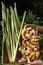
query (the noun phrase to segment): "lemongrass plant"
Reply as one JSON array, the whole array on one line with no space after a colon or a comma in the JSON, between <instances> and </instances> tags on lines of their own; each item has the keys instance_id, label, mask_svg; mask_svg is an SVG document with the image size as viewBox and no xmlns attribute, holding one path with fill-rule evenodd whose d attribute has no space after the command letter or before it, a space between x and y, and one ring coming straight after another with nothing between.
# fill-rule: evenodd
<instances>
[{"instance_id":1,"label":"lemongrass plant","mask_svg":"<svg viewBox=\"0 0 43 65\"><path fill-rule=\"evenodd\" d=\"M15 62L16 58L17 51L19 44L20 46L20 40L19 42L20 38L20 37L22 29L23 26L26 13L26 10L24 13L23 17L20 28L19 25L20 21L18 15L17 14L16 3L14 4L14 8L13 10L11 6L10 5L10 10L7 8L5 6L2 1L2 24L3 38L3 44L5 44L7 49L7 52L10 63L11 63Z\"/></svg>"}]
</instances>

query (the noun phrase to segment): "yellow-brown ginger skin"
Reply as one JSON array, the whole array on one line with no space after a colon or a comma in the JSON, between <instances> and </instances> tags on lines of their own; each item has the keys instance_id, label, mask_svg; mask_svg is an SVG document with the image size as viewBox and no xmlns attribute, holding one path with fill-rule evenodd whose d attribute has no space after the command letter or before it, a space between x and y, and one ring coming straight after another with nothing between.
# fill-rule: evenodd
<instances>
[{"instance_id":1,"label":"yellow-brown ginger skin","mask_svg":"<svg viewBox=\"0 0 43 65\"><path fill-rule=\"evenodd\" d=\"M21 51L22 56L19 60L19 62L23 62L34 61L38 59L40 55L40 53L39 49L40 51L39 47L40 49L39 44L40 36L36 35L36 30L34 28L30 27L25 28L25 26L22 30L21 36L22 34L22 44L19 48L20 53Z\"/></svg>"}]
</instances>

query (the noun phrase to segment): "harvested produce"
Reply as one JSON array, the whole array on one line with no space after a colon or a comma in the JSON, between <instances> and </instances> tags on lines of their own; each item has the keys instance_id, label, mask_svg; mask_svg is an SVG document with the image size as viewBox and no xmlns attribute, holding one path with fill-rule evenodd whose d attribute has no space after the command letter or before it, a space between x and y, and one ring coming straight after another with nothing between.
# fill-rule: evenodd
<instances>
[{"instance_id":1,"label":"harvested produce","mask_svg":"<svg viewBox=\"0 0 43 65\"><path fill-rule=\"evenodd\" d=\"M3 56L2 61L2 63L5 63L3 64L8 63L12 63L16 62L16 57L19 44L20 46L20 40L19 42L20 38L20 37L23 25L24 25L24 21L26 13L26 11L24 12L22 22L21 20L21 25L20 22L19 17L17 13L16 4L15 2L14 5L14 10L10 5L10 9L6 8L3 2L1 3L2 5L2 23L1 21L3 35L3 42L2 40L3 44L3 50L4 48L3 53L2 58ZM4 59L7 60L8 58L8 62L6 61L4 61ZM5 54L6 52L7 50L7 54ZM19 25L20 25L20 26L19 27ZM4 47L4 45L5 45L5 46ZM4 51L5 51L5 52L4 53ZM4 58L4 56L5 56L5 57Z\"/></svg>"},{"instance_id":2,"label":"harvested produce","mask_svg":"<svg viewBox=\"0 0 43 65\"><path fill-rule=\"evenodd\" d=\"M40 53L40 49L39 44L40 38L41 40L40 36L38 36L36 32L38 32L33 28L28 26L28 27L23 26L25 27L22 29L21 38L22 36L22 44L19 48L18 51L19 49L19 53L20 51L22 55L20 59L19 58L19 62L23 62L34 61L38 59L39 59Z\"/></svg>"}]
</instances>

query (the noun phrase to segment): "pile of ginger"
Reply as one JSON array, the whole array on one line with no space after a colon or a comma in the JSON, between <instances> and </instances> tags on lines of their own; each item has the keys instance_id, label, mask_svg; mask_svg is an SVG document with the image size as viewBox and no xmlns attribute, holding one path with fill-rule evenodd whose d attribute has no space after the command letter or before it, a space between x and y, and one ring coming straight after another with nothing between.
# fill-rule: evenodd
<instances>
[{"instance_id":1,"label":"pile of ginger","mask_svg":"<svg viewBox=\"0 0 43 65\"><path fill-rule=\"evenodd\" d=\"M39 37L36 32L37 32L34 28L27 26L29 27L24 27L22 30L21 37L22 35L22 45L20 46L18 50L19 50L19 53L20 51L22 55L18 62L23 62L34 61L38 59L39 59L40 53L40 49L39 42L41 38L40 39L40 35Z\"/></svg>"}]
</instances>

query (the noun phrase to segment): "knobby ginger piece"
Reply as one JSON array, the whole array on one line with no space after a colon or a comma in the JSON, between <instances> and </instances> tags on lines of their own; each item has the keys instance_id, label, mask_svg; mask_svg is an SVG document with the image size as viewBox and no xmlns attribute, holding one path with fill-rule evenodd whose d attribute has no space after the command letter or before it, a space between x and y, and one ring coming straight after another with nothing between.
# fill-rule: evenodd
<instances>
[{"instance_id":1,"label":"knobby ginger piece","mask_svg":"<svg viewBox=\"0 0 43 65\"><path fill-rule=\"evenodd\" d=\"M37 32L34 28L30 27L24 27L22 30L21 37L22 35L22 44L19 48L19 50L21 53L22 55L20 60L19 58L19 62L23 62L34 61L38 59L40 55L40 53L39 48L40 50L39 44L40 38L41 40L40 36L36 35L36 31Z\"/></svg>"}]
</instances>

